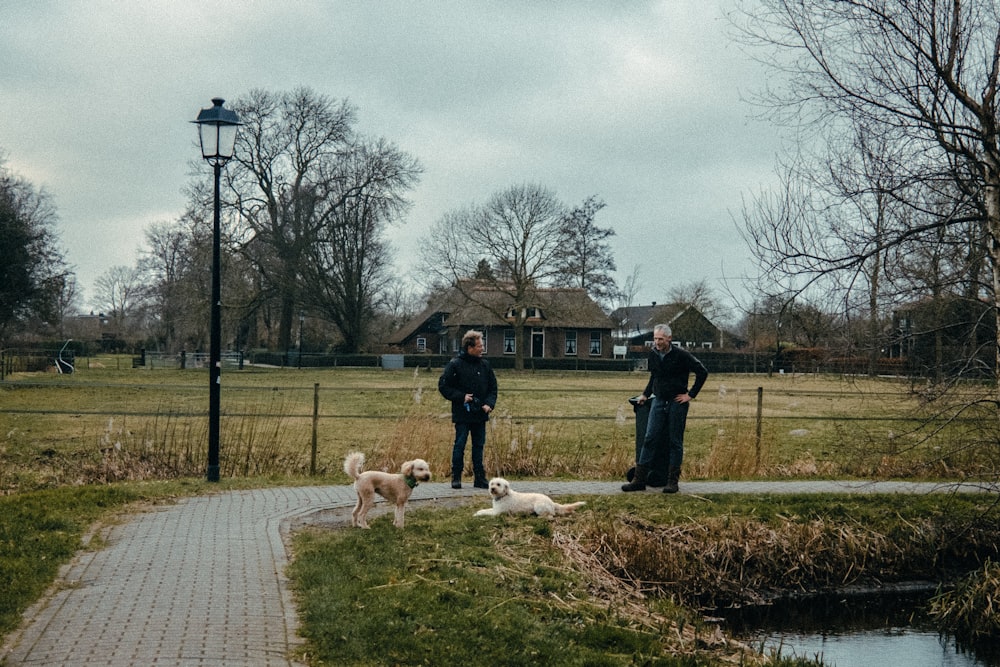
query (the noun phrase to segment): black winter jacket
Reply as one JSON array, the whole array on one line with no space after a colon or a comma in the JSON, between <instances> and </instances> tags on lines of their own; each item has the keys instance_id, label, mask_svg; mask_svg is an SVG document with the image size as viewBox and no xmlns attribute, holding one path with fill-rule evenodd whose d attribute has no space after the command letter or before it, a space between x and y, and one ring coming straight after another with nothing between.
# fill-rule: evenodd
<instances>
[{"instance_id":1,"label":"black winter jacket","mask_svg":"<svg viewBox=\"0 0 1000 667\"><path fill-rule=\"evenodd\" d=\"M469 355L464 351L447 363L439 379L438 388L441 395L452 403L452 422L457 423L475 423L488 421L489 415L481 409L483 405L489 405L492 411L497 401L498 387L495 375L491 366L486 359ZM472 393L474 400L467 410L464 402L465 395Z\"/></svg>"},{"instance_id":2,"label":"black winter jacket","mask_svg":"<svg viewBox=\"0 0 1000 667\"><path fill-rule=\"evenodd\" d=\"M654 394L661 399L669 401L677 395L688 393L692 399L696 397L707 379L708 372L704 365L690 353L683 349L673 346L668 353L661 359L656 349L649 352L648 365L650 373L650 379L643 393L647 398ZM692 386L688 389L688 382L690 374L694 374L695 380Z\"/></svg>"}]
</instances>

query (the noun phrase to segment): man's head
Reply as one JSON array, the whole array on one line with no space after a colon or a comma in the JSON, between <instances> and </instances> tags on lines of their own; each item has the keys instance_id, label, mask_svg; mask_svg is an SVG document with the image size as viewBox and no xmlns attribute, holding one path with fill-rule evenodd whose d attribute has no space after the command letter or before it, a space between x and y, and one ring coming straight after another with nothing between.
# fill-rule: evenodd
<instances>
[{"instance_id":1,"label":"man's head","mask_svg":"<svg viewBox=\"0 0 1000 667\"><path fill-rule=\"evenodd\" d=\"M653 342L654 348L661 352L665 352L670 349L672 338L672 331L668 324L659 324L654 327L653 334Z\"/></svg>"},{"instance_id":2,"label":"man's head","mask_svg":"<svg viewBox=\"0 0 1000 667\"><path fill-rule=\"evenodd\" d=\"M482 356L484 350L483 333L475 330L469 330L464 335L462 341L462 349L471 356L478 357Z\"/></svg>"}]
</instances>

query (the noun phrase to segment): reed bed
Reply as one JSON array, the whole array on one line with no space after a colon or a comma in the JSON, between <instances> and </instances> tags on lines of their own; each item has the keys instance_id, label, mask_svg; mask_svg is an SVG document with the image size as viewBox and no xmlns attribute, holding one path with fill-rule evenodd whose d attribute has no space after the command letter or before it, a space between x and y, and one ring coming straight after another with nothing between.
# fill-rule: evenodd
<instances>
[{"instance_id":1,"label":"reed bed","mask_svg":"<svg viewBox=\"0 0 1000 667\"><path fill-rule=\"evenodd\" d=\"M831 591L853 586L874 587L890 582L941 579L951 568L968 567L969 554L996 556L995 532L991 527L950 526L947 517L905 522L906 530L889 533L858 523L822 518L778 517L768 522L750 517L708 517L670 525L654 524L641 518L622 515L612 522L594 522L575 537L585 546L577 551L594 555L606 570L635 590L672 599L677 604L704 609L765 603L789 594Z\"/></svg>"},{"instance_id":2,"label":"reed bed","mask_svg":"<svg viewBox=\"0 0 1000 667\"><path fill-rule=\"evenodd\" d=\"M970 643L996 640L1000 635L1000 564L994 560L988 560L982 567L965 578L952 590L944 592L931 601L930 614L942 628L951 632L956 636Z\"/></svg>"}]
</instances>

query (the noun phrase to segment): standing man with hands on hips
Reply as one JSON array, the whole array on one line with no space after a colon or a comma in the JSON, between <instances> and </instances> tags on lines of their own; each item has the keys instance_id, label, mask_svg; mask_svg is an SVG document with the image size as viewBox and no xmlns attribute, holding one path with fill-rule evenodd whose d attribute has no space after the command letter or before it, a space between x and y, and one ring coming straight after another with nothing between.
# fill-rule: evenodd
<instances>
[{"instance_id":1,"label":"standing man with hands on hips","mask_svg":"<svg viewBox=\"0 0 1000 667\"><path fill-rule=\"evenodd\" d=\"M488 361L483 358L484 344L482 331L470 330L462 338L462 352L456 357L449 361L439 379L438 388L442 396L452 403L452 418L455 428L455 438L452 454L452 488L460 489L463 469L465 445L470 435L472 442L472 458L475 488L489 488L483 459L486 436L486 424L497 400L498 386L494 372Z\"/></svg>"},{"instance_id":2,"label":"standing man with hands on hips","mask_svg":"<svg viewBox=\"0 0 1000 667\"><path fill-rule=\"evenodd\" d=\"M663 435L665 432L668 457L668 478L663 493L677 493L683 454L683 441L689 404L699 393L707 378L708 372L704 365L690 353L671 344L672 332L668 324L659 324L654 327L653 348L649 353L648 366L650 374L649 382L637 401L640 405L653 397L643 443L636 463L634 479L620 488L626 492L644 490L657 447L663 446ZM695 376L694 383L688 388L688 381L691 374Z\"/></svg>"}]
</instances>

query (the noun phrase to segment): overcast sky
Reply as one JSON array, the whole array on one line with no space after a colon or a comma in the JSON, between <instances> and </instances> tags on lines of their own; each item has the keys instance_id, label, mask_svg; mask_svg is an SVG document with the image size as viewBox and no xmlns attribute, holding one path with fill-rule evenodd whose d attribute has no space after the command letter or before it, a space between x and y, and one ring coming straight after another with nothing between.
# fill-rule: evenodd
<instances>
[{"instance_id":1,"label":"overcast sky","mask_svg":"<svg viewBox=\"0 0 1000 667\"><path fill-rule=\"evenodd\" d=\"M744 98L760 85L764 72L738 48L724 15L733 0L483 1L167 0L5 0L0 7L0 146L9 168L52 194L60 216L58 231L89 310L95 279L113 265L133 265L150 223L175 220L183 210L193 157L200 160L193 118L217 96L233 100L256 88L283 92L303 85L332 98L347 98L357 107L360 133L387 138L420 160L424 171L406 224L391 230L401 276L409 276L417 239L447 211L481 202L509 186L531 182L546 186L570 207L595 194L606 202L595 223L616 230L612 242L620 284L637 268L642 281L638 303L663 302L670 287L705 280L722 297L755 273L737 229L743 200L771 182L779 134Z\"/></svg>"}]
</instances>

